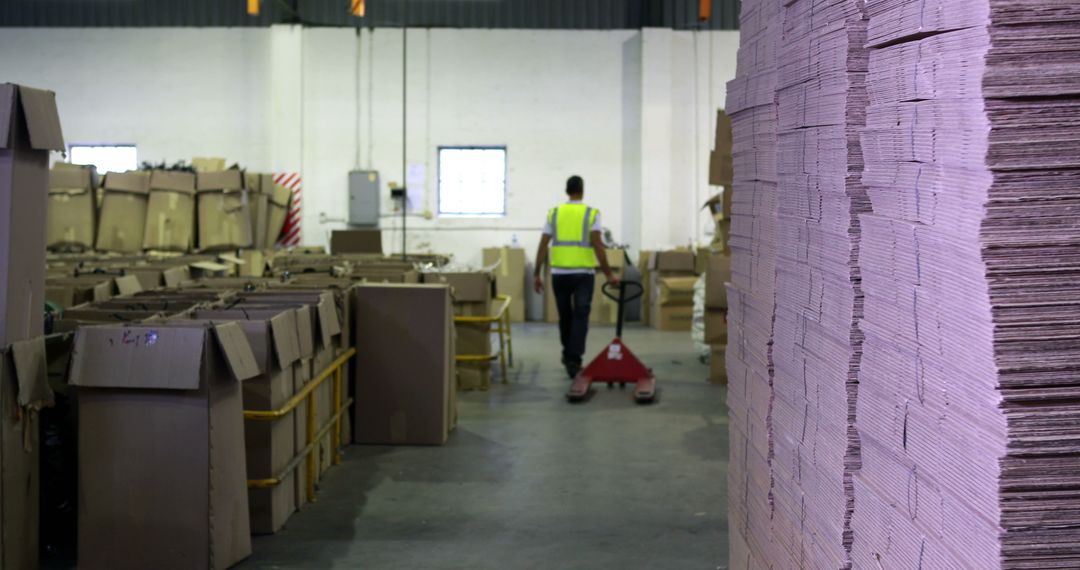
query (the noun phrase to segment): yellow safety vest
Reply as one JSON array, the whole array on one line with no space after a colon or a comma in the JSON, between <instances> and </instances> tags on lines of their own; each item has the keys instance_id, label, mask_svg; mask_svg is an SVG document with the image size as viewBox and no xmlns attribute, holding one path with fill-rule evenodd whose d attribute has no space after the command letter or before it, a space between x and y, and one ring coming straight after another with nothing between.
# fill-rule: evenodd
<instances>
[{"instance_id":1,"label":"yellow safety vest","mask_svg":"<svg viewBox=\"0 0 1080 570\"><path fill-rule=\"evenodd\" d=\"M597 265L596 256L590 241L590 230L596 219L599 211L582 204L564 204L550 210L548 220L552 228L551 267L555 268L572 269L594 269Z\"/></svg>"}]
</instances>

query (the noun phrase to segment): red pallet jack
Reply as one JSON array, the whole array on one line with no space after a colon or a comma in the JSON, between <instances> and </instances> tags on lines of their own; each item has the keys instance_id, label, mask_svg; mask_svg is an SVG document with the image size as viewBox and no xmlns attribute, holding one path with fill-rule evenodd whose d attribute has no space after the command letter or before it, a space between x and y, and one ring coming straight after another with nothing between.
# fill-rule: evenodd
<instances>
[{"instance_id":1,"label":"red pallet jack","mask_svg":"<svg viewBox=\"0 0 1080 570\"><path fill-rule=\"evenodd\" d=\"M645 367L621 340L624 314L624 305L642 296L643 288L639 282L620 282L618 298L611 293L609 284L605 283L602 288L602 293L618 303L616 337L591 363L576 376L566 396L569 402L579 402L585 400L592 392L591 387L592 383L606 383L610 389L617 383L622 387L629 383L635 384L634 398L637 403L650 403L656 400L656 379L651 369ZM628 287L637 289L630 297L625 296Z\"/></svg>"}]
</instances>

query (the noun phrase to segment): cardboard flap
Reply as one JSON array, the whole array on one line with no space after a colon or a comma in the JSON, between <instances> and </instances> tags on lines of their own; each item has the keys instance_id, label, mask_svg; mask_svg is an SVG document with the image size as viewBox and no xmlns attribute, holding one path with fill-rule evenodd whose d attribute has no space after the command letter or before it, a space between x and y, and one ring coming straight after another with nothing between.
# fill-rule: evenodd
<instances>
[{"instance_id":1,"label":"cardboard flap","mask_svg":"<svg viewBox=\"0 0 1080 570\"><path fill-rule=\"evenodd\" d=\"M205 344L206 330L203 326L193 327L156 327L148 325L125 326L105 325L80 327L77 331L70 380L71 385L98 388L135 388L189 390L198 389L201 378L202 355Z\"/></svg>"},{"instance_id":2,"label":"cardboard flap","mask_svg":"<svg viewBox=\"0 0 1080 570\"><path fill-rule=\"evenodd\" d=\"M229 269L229 266L211 261L198 261L190 264L190 267L206 271L215 272L225 271Z\"/></svg>"},{"instance_id":3,"label":"cardboard flap","mask_svg":"<svg viewBox=\"0 0 1080 570\"><path fill-rule=\"evenodd\" d=\"M223 353L234 378L240 381L246 380L259 375L260 371L251 347L242 328L235 322L217 324L214 327L218 343Z\"/></svg>"},{"instance_id":4,"label":"cardboard flap","mask_svg":"<svg viewBox=\"0 0 1080 570\"><path fill-rule=\"evenodd\" d=\"M230 263L238 265L243 265L247 262L231 254L224 253L218 255L219 261L223 261L227 263Z\"/></svg>"},{"instance_id":5,"label":"cardboard flap","mask_svg":"<svg viewBox=\"0 0 1080 570\"><path fill-rule=\"evenodd\" d=\"M179 192L190 194L195 193L195 174L181 171L175 171L155 170L151 173L149 186L151 190L159 190Z\"/></svg>"},{"instance_id":6,"label":"cardboard flap","mask_svg":"<svg viewBox=\"0 0 1080 570\"><path fill-rule=\"evenodd\" d=\"M30 340L13 343L11 347L18 387L18 402L20 406L38 409L53 403L53 393L48 384L47 373L47 365L44 336Z\"/></svg>"},{"instance_id":7,"label":"cardboard flap","mask_svg":"<svg viewBox=\"0 0 1080 570\"><path fill-rule=\"evenodd\" d=\"M65 150L61 126L56 106L55 94L50 91L32 88L19 85L19 98L28 128L31 148L42 150Z\"/></svg>"},{"instance_id":8,"label":"cardboard flap","mask_svg":"<svg viewBox=\"0 0 1080 570\"><path fill-rule=\"evenodd\" d=\"M273 184L273 190L269 192L264 191L264 193L268 193L272 204L285 208L288 207L291 195L291 191L283 185Z\"/></svg>"},{"instance_id":9,"label":"cardboard flap","mask_svg":"<svg viewBox=\"0 0 1080 570\"><path fill-rule=\"evenodd\" d=\"M50 170L49 187L51 192L55 190L62 190L68 193L81 193L90 189L91 185L91 171L88 169L76 168L54 168Z\"/></svg>"},{"instance_id":10,"label":"cardboard flap","mask_svg":"<svg viewBox=\"0 0 1080 570\"><path fill-rule=\"evenodd\" d=\"M12 84L7 83L5 84L0 84L0 149L4 149L9 148L12 143L11 138L11 133L15 115L15 92L16 86Z\"/></svg>"},{"instance_id":11,"label":"cardboard flap","mask_svg":"<svg viewBox=\"0 0 1080 570\"><path fill-rule=\"evenodd\" d=\"M332 293L327 292L320 295L320 300L317 306L321 337L323 346L328 348L333 346L333 337L341 334L341 329L335 302L334 297Z\"/></svg>"},{"instance_id":12,"label":"cardboard flap","mask_svg":"<svg viewBox=\"0 0 1080 570\"><path fill-rule=\"evenodd\" d=\"M115 279L116 286L121 296L128 296L142 291L143 289L136 275L124 275Z\"/></svg>"},{"instance_id":13,"label":"cardboard flap","mask_svg":"<svg viewBox=\"0 0 1080 570\"><path fill-rule=\"evenodd\" d=\"M187 266L180 266L167 269L168 270L163 271L163 277L166 288L177 288L183 283L190 280L190 272Z\"/></svg>"},{"instance_id":14,"label":"cardboard flap","mask_svg":"<svg viewBox=\"0 0 1080 570\"><path fill-rule=\"evenodd\" d=\"M105 175L104 188L107 190L143 194L147 194L149 191L150 178L149 173L140 171L130 171L122 173L116 172L111 172Z\"/></svg>"},{"instance_id":15,"label":"cardboard flap","mask_svg":"<svg viewBox=\"0 0 1080 570\"><path fill-rule=\"evenodd\" d=\"M279 367L285 371L291 364L300 359L300 350L296 315L296 311L285 311L269 319L274 347Z\"/></svg>"},{"instance_id":16,"label":"cardboard flap","mask_svg":"<svg viewBox=\"0 0 1080 570\"><path fill-rule=\"evenodd\" d=\"M244 188L244 184L243 171L236 169L213 172L199 172L197 175L197 189L199 192L206 191L239 190Z\"/></svg>"},{"instance_id":17,"label":"cardboard flap","mask_svg":"<svg viewBox=\"0 0 1080 570\"><path fill-rule=\"evenodd\" d=\"M314 357L314 336L311 311L308 306L303 306L295 310L296 317L299 352L301 359L306 359Z\"/></svg>"}]
</instances>

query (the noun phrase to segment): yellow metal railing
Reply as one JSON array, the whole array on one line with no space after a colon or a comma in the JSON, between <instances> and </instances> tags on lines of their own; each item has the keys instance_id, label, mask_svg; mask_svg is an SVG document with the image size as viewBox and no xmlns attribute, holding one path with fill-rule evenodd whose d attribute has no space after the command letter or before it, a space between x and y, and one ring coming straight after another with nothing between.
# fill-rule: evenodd
<instances>
[{"instance_id":1,"label":"yellow metal railing","mask_svg":"<svg viewBox=\"0 0 1080 570\"><path fill-rule=\"evenodd\" d=\"M309 502L315 501L315 481L318 475L318 465L314 452L318 442L332 429L332 461L335 465L340 463L341 431L341 418L353 400L344 396L343 389L342 367L356 354L356 349L350 347L341 354L324 370L309 382L280 408L273 410L244 410L244 418L248 420L263 421L276 421L286 416L305 402L307 407L306 445L281 469L272 478L248 480L248 487L261 489L276 487L306 459L306 468L307 472L306 489ZM325 425L316 431L316 421L317 407L314 392L332 375L334 383L333 392L333 404L335 412Z\"/></svg>"},{"instance_id":2,"label":"yellow metal railing","mask_svg":"<svg viewBox=\"0 0 1080 570\"><path fill-rule=\"evenodd\" d=\"M512 298L507 295L497 295L496 300L501 302L498 309L493 315L485 316L454 316L454 323L489 324L489 333L497 333L499 337L499 347L497 351L489 354L477 355L456 355L456 362L479 362L500 360L501 382L504 384L508 383L508 367L513 367L513 359L511 325L509 309ZM493 324L495 328L490 328Z\"/></svg>"}]
</instances>

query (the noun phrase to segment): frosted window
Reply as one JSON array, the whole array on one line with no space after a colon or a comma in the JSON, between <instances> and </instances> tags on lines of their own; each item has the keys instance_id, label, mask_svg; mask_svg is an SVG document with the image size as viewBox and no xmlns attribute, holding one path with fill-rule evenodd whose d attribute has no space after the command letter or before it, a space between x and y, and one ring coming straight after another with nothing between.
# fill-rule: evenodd
<instances>
[{"instance_id":1,"label":"frosted window","mask_svg":"<svg viewBox=\"0 0 1080 570\"><path fill-rule=\"evenodd\" d=\"M506 148L440 148L438 164L439 216L469 216L473 217L494 216L502 216L506 214Z\"/></svg>"},{"instance_id":2,"label":"frosted window","mask_svg":"<svg viewBox=\"0 0 1080 570\"><path fill-rule=\"evenodd\" d=\"M137 169L138 165L136 149L135 145L70 145L69 150L69 156L72 164L83 165L94 165L100 175L109 172L123 172Z\"/></svg>"}]
</instances>

